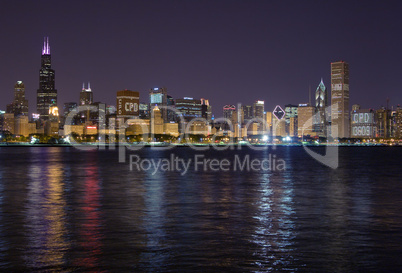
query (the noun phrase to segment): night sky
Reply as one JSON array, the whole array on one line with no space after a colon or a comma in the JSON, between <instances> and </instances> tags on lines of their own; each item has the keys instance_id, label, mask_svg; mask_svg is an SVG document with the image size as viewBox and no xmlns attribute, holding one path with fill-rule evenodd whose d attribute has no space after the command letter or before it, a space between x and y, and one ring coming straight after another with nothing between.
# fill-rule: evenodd
<instances>
[{"instance_id":1,"label":"night sky","mask_svg":"<svg viewBox=\"0 0 402 273\"><path fill-rule=\"evenodd\" d=\"M1 43L0 88L1 92L0 109L4 110L13 98L13 88L16 81L21 79L25 83L30 113L36 112L36 91L39 85L40 56L44 36L49 36L52 56L52 67L56 72L56 84L59 108L66 102L78 101L83 82L90 81L95 100L115 105L116 91L124 89L139 91L141 102L148 102L148 92L149 88L166 86L169 94L176 98L189 97L209 99L216 117L222 116L222 105L239 103L250 104L257 100L265 100L267 110L272 111L275 105L295 104L308 102L309 85L313 94L322 77L326 86L330 91L330 62L344 60L350 64L350 105L358 103L364 108L378 108L385 104L388 96L391 105L402 104L402 3L397 1L220 1L53 1L36 1L0 1L0 29Z\"/></svg>"}]
</instances>

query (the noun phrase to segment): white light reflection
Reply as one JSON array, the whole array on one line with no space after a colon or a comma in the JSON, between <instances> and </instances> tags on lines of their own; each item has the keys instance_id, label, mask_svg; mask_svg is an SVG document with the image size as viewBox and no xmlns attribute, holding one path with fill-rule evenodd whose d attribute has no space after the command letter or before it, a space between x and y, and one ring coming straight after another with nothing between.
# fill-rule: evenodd
<instances>
[{"instance_id":1,"label":"white light reflection","mask_svg":"<svg viewBox=\"0 0 402 273\"><path fill-rule=\"evenodd\" d=\"M291 266L293 262L293 254L295 250L293 247L295 235L294 232L295 226L292 218L295 213L293 199L294 198L293 185L289 172L290 166L286 165L287 170L282 172L263 172L260 177L257 201L256 205L257 209L254 219L257 220L255 232L253 238L255 244L259 246L258 250L254 254L257 261L256 263L262 270L292 270ZM268 157L269 153L264 150L264 156Z\"/></svg>"}]
</instances>

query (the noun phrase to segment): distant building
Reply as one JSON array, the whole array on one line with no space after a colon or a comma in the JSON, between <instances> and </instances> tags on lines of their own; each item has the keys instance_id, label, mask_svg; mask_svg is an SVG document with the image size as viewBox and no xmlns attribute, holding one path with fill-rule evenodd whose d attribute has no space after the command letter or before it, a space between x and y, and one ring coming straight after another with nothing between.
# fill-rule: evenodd
<instances>
[{"instance_id":1,"label":"distant building","mask_svg":"<svg viewBox=\"0 0 402 273\"><path fill-rule=\"evenodd\" d=\"M253 109L252 105L242 105L242 109L244 114L244 119L246 123L247 121L252 119L253 117Z\"/></svg>"},{"instance_id":2,"label":"distant building","mask_svg":"<svg viewBox=\"0 0 402 273\"><path fill-rule=\"evenodd\" d=\"M322 77L321 80L316 90L315 95L315 103L316 117L314 121L314 131L320 136L326 137L327 135L327 129L329 117L328 118L329 113L327 113L328 101L328 97L326 88L323 82L323 81Z\"/></svg>"},{"instance_id":3,"label":"distant building","mask_svg":"<svg viewBox=\"0 0 402 273\"><path fill-rule=\"evenodd\" d=\"M1 131L2 133L3 131L4 117L5 111L0 110L0 133L1 135Z\"/></svg>"},{"instance_id":4,"label":"distant building","mask_svg":"<svg viewBox=\"0 0 402 273\"><path fill-rule=\"evenodd\" d=\"M232 119L232 117L233 113L236 109L235 105L225 105L223 108L223 118L230 120Z\"/></svg>"},{"instance_id":5,"label":"distant building","mask_svg":"<svg viewBox=\"0 0 402 273\"><path fill-rule=\"evenodd\" d=\"M3 122L2 127L3 127L3 131L7 131L14 135L15 131L15 118L13 113L5 113L1 116L3 116L2 121Z\"/></svg>"},{"instance_id":6,"label":"distant building","mask_svg":"<svg viewBox=\"0 0 402 273\"><path fill-rule=\"evenodd\" d=\"M371 138L375 137L376 133L375 118L375 111L371 109L361 109L357 107L354 107L354 110L351 111L351 137L354 138Z\"/></svg>"},{"instance_id":7,"label":"distant building","mask_svg":"<svg viewBox=\"0 0 402 273\"><path fill-rule=\"evenodd\" d=\"M39 80L39 88L37 91L37 111L40 115L41 119L47 120L49 117L49 110L50 106L57 106L57 91L55 88L55 71L51 67L51 57L50 50L49 39L47 36L44 40L44 44L42 49L41 64Z\"/></svg>"},{"instance_id":8,"label":"distant building","mask_svg":"<svg viewBox=\"0 0 402 273\"><path fill-rule=\"evenodd\" d=\"M376 137L383 138L389 138L391 134L391 122L390 124L391 118L391 111L384 107L380 109L379 109L375 112L376 128L377 129L376 133Z\"/></svg>"},{"instance_id":9,"label":"distant building","mask_svg":"<svg viewBox=\"0 0 402 273\"><path fill-rule=\"evenodd\" d=\"M57 105L53 105L49 107L49 120L53 122L59 122L59 113Z\"/></svg>"},{"instance_id":10,"label":"distant building","mask_svg":"<svg viewBox=\"0 0 402 273\"><path fill-rule=\"evenodd\" d=\"M84 82L82 88L82 89L80 93L80 105L91 105L93 102L93 93L90 87L90 83L88 83L88 88L85 88Z\"/></svg>"},{"instance_id":11,"label":"distant building","mask_svg":"<svg viewBox=\"0 0 402 273\"><path fill-rule=\"evenodd\" d=\"M139 118L142 119L148 119L150 118L149 105L149 104L144 103L140 103L139 108Z\"/></svg>"},{"instance_id":12,"label":"distant building","mask_svg":"<svg viewBox=\"0 0 402 273\"><path fill-rule=\"evenodd\" d=\"M297 105L287 104L289 105L285 105L285 130L287 135L292 137L297 136L297 125L298 109L298 105ZM292 119L292 123L291 121Z\"/></svg>"},{"instance_id":13,"label":"distant building","mask_svg":"<svg viewBox=\"0 0 402 273\"><path fill-rule=\"evenodd\" d=\"M265 115L266 127L264 130L266 134L271 133L272 131L273 116L272 112L267 111L266 113L265 111Z\"/></svg>"},{"instance_id":14,"label":"distant building","mask_svg":"<svg viewBox=\"0 0 402 273\"><path fill-rule=\"evenodd\" d=\"M310 105L311 104L299 104L298 109L298 135L301 136L315 136L313 124L314 124L315 107Z\"/></svg>"},{"instance_id":15,"label":"distant building","mask_svg":"<svg viewBox=\"0 0 402 273\"><path fill-rule=\"evenodd\" d=\"M166 112L167 114L167 119L164 119L165 124L166 123L171 122L175 122L177 119L177 114L175 108L175 102L172 96L168 95L167 96L167 104L168 108Z\"/></svg>"},{"instance_id":16,"label":"distant building","mask_svg":"<svg viewBox=\"0 0 402 273\"><path fill-rule=\"evenodd\" d=\"M168 105L168 98L167 89L166 87L160 88L156 87L151 89L150 89L149 93L150 109L148 110L152 111L154 107L158 106L158 108L161 112L162 117L164 121L165 122L169 122L168 111L167 107ZM169 101L172 102L172 100Z\"/></svg>"},{"instance_id":17,"label":"distant building","mask_svg":"<svg viewBox=\"0 0 402 273\"><path fill-rule=\"evenodd\" d=\"M253 110L252 108L253 114L253 118L259 118L263 120L264 118L264 101L256 101L253 105Z\"/></svg>"},{"instance_id":18,"label":"distant building","mask_svg":"<svg viewBox=\"0 0 402 273\"><path fill-rule=\"evenodd\" d=\"M68 103L64 103L63 110L63 114L65 117L73 110L78 106L76 102L66 102Z\"/></svg>"},{"instance_id":19,"label":"distant building","mask_svg":"<svg viewBox=\"0 0 402 273\"><path fill-rule=\"evenodd\" d=\"M396 110L395 118L396 128L395 137L399 139L402 139L402 107L401 109L399 105L398 106Z\"/></svg>"},{"instance_id":20,"label":"distant building","mask_svg":"<svg viewBox=\"0 0 402 273\"><path fill-rule=\"evenodd\" d=\"M29 136L29 128L28 123L29 125L28 116L20 115L21 116L16 116L14 120L14 134L16 135L25 136L25 137Z\"/></svg>"},{"instance_id":21,"label":"distant building","mask_svg":"<svg viewBox=\"0 0 402 273\"><path fill-rule=\"evenodd\" d=\"M297 137L298 135L298 117L290 117L289 124L289 129L288 136L293 137Z\"/></svg>"},{"instance_id":22,"label":"distant building","mask_svg":"<svg viewBox=\"0 0 402 273\"><path fill-rule=\"evenodd\" d=\"M337 138L347 138L350 136L349 131L349 67L348 63L342 61L331 63L331 129L332 137Z\"/></svg>"},{"instance_id":23,"label":"distant building","mask_svg":"<svg viewBox=\"0 0 402 273\"><path fill-rule=\"evenodd\" d=\"M190 121L195 118L200 118L202 117L202 113L201 100L199 99L195 99L191 97L185 97L182 99L176 99L175 105L177 110L182 116L186 122Z\"/></svg>"},{"instance_id":24,"label":"distant building","mask_svg":"<svg viewBox=\"0 0 402 273\"><path fill-rule=\"evenodd\" d=\"M7 106L7 113L13 113L16 117L20 115L27 116L28 116L28 100L26 100L25 95L25 86L23 82L18 80L14 87L14 99L12 103L8 105Z\"/></svg>"},{"instance_id":25,"label":"distant building","mask_svg":"<svg viewBox=\"0 0 402 273\"><path fill-rule=\"evenodd\" d=\"M212 106L210 105L208 100L206 99L201 98L201 116L206 120L210 123L212 120Z\"/></svg>"},{"instance_id":26,"label":"distant building","mask_svg":"<svg viewBox=\"0 0 402 273\"><path fill-rule=\"evenodd\" d=\"M187 134L206 135L205 136L209 134L209 129L208 125L206 121L198 120L193 122L192 122L190 126L187 126L186 131Z\"/></svg>"},{"instance_id":27,"label":"distant building","mask_svg":"<svg viewBox=\"0 0 402 273\"><path fill-rule=\"evenodd\" d=\"M285 137L288 135L286 131L286 123L285 119L281 119L279 120L275 118L273 121L272 132L272 136L275 137Z\"/></svg>"},{"instance_id":28,"label":"distant building","mask_svg":"<svg viewBox=\"0 0 402 273\"><path fill-rule=\"evenodd\" d=\"M163 126L164 124L160 109L156 106L152 109L151 122L151 133L154 134L162 134L164 133Z\"/></svg>"},{"instance_id":29,"label":"distant building","mask_svg":"<svg viewBox=\"0 0 402 273\"><path fill-rule=\"evenodd\" d=\"M127 90L117 91L116 103L117 107L117 113L116 117L119 119L124 119L125 122L128 118L129 119L139 118L139 93L140 92Z\"/></svg>"}]
</instances>

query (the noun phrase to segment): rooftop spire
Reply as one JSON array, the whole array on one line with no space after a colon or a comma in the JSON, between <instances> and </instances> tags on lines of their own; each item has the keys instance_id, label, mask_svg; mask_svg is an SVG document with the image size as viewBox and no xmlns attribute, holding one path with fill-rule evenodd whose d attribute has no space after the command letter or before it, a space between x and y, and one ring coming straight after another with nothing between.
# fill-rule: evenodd
<instances>
[{"instance_id":1,"label":"rooftop spire","mask_svg":"<svg viewBox=\"0 0 402 273\"><path fill-rule=\"evenodd\" d=\"M44 42L42 50L42 55L50 55L50 48L49 41L49 37L44 37Z\"/></svg>"}]
</instances>

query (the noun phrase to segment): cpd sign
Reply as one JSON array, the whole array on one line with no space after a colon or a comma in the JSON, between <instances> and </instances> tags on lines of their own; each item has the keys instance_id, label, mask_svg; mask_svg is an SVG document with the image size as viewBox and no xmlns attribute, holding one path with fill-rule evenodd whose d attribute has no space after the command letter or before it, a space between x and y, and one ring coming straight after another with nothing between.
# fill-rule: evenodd
<instances>
[{"instance_id":1,"label":"cpd sign","mask_svg":"<svg viewBox=\"0 0 402 273\"><path fill-rule=\"evenodd\" d=\"M121 117L127 117L129 118L133 116L138 116L139 114L139 92L134 91L124 90L125 91L121 91L117 92L117 115Z\"/></svg>"}]
</instances>

